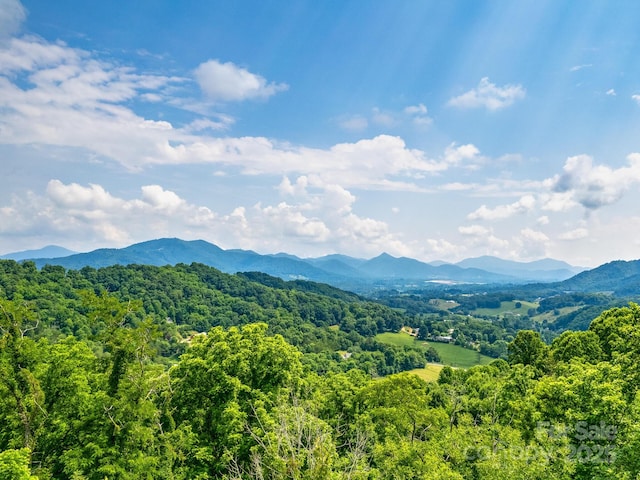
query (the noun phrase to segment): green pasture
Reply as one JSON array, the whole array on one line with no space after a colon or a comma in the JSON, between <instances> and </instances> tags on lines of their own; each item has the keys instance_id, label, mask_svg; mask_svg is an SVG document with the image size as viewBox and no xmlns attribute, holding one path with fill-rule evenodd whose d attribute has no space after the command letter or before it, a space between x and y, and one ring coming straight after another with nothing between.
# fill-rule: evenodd
<instances>
[{"instance_id":1,"label":"green pasture","mask_svg":"<svg viewBox=\"0 0 640 480\"><path fill-rule=\"evenodd\" d=\"M476 365L482 365L487 364L495 359L482 355L477 351L464 348L460 346L447 343L418 341L413 337L405 333L396 333L388 332L376 335L376 340L384 343L401 346L419 346L425 348L429 346L433 347L438 353L443 364L455 367L465 368L469 368Z\"/></svg>"},{"instance_id":2,"label":"green pasture","mask_svg":"<svg viewBox=\"0 0 640 480\"><path fill-rule=\"evenodd\" d=\"M444 366L442 364L428 363L424 368L418 369L409 370L408 372L416 375L428 382L435 381L438 379L440 372Z\"/></svg>"},{"instance_id":3,"label":"green pasture","mask_svg":"<svg viewBox=\"0 0 640 480\"><path fill-rule=\"evenodd\" d=\"M519 314L523 316L527 315L529 309L539 307L538 303L518 300L512 301L503 301L499 308L480 308L476 309L471 312L473 315L492 316L511 314L515 315ZM521 307L516 309L516 303L520 303Z\"/></svg>"}]
</instances>

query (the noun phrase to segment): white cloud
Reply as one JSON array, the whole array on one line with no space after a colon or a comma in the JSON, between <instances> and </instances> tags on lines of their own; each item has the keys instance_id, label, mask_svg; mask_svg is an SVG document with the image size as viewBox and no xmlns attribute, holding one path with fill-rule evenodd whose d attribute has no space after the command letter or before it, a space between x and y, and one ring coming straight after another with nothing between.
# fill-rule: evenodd
<instances>
[{"instance_id":1,"label":"white cloud","mask_svg":"<svg viewBox=\"0 0 640 480\"><path fill-rule=\"evenodd\" d=\"M549 237L541 231L534 230L526 227L519 232L519 236L514 238L514 242L518 247L518 257L523 258L540 258L548 256L547 251L551 243Z\"/></svg>"},{"instance_id":2,"label":"white cloud","mask_svg":"<svg viewBox=\"0 0 640 480\"><path fill-rule=\"evenodd\" d=\"M408 106L404 108L404 112L407 114L412 115L426 115L428 112L427 108L424 104L420 103L420 104L412 106Z\"/></svg>"},{"instance_id":3,"label":"white cloud","mask_svg":"<svg viewBox=\"0 0 640 480\"><path fill-rule=\"evenodd\" d=\"M148 96L170 99L171 89L186 83L184 78L136 74L132 69L93 59L87 52L35 39L22 38L0 49L0 73L20 72L20 76L26 76L31 84L18 83L15 75L0 76L0 144L19 145L47 145L66 149L66 155L77 160L114 161L135 172L153 165L213 164L219 172L229 167L246 175L273 175L275 171L282 174L319 175L326 182L358 187L391 190L420 190L414 181L425 174L441 172L458 165L471 165L479 160L479 152L474 145L450 145L441 159L430 159L420 150L408 148L400 137L384 135L351 143L337 144L327 150L297 146L260 137L214 137L215 131L229 127L234 122L230 116L214 114L198 118L183 126L177 126L165 120L144 118L125 105ZM419 106L413 110L421 112L427 109Z\"/></svg>"},{"instance_id":4,"label":"white cloud","mask_svg":"<svg viewBox=\"0 0 640 480\"><path fill-rule=\"evenodd\" d=\"M612 88L613 89L610 89L606 91L606 95L611 96L615 96L617 95L616 91Z\"/></svg>"},{"instance_id":5,"label":"white cloud","mask_svg":"<svg viewBox=\"0 0 640 480\"><path fill-rule=\"evenodd\" d=\"M453 143L446 147L444 158L445 163L451 165L458 165L463 162L472 163L478 159L480 152L478 148L473 144L457 145Z\"/></svg>"},{"instance_id":6,"label":"white cloud","mask_svg":"<svg viewBox=\"0 0 640 480\"><path fill-rule=\"evenodd\" d=\"M587 228L583 228L581 227L562 233L558 237L558 239L567 241L583 239L589 237L589 232Z\"/></svg>"},{"instance_id":7,"label":"white cloud","mask_svg":"<svg viewBox=\"0 0 640 480\"><path fill-rule=\"evenodd\" d=\"M640 94L635 94L630 97L640 105Z\"/></svg>"},{"instance_id":8,"label":"white cloud","mask_svg":"<svg viewBox=\"0 0 640 480\"><path fill-rule=\"evenodd\" d=\"M429 256L435 259L450 258L460 258L464 253L466 249L465 246L462 246L457 243L453 243L445 239L441 238L436 239L432 238L428 238L424 243L426 244L425 251Z\"/></svg>"},{"instance_id":9,"label":"white cloud","mask_svg":"<svg viewBox=\"0 0 640 480\"><path fill-rule=\"evenodd\" d=\"M522 238L533 242L540 243L549 242L549 237L541 231L537 231L529 228L526 228L522 230L521 229L520 234Z\"/></svg>"},{"instance_id":10,"label":"white cloud","mask_svg":"<svg viewBox=\"0 0 640 480\"><path fill-rule=\"evenodd\" d=\"M89 211L109 209L118 209L123 207L123 202L109 194L102 186L90 183L89 187L84 187L75 183L67 185L58 180L51 180L47 186L47 194L57 207L61 207Z\"/></svg>"},{"instance_id":11,"label":"white cloud","mask_svg":"<svg viewBox=\"0 0 640 480\"><path fill-rule=\"evenodd\" d=\"M299 177L294 183L287 178L283 180L278 188L280 192L288 195L287 202L264 206L260 203L251 208L239 210L233 224L230 218L223 217L224 223L216 226L215 235L224 236L230 244L267 252L286 251L291 253L320 254L334 252L342 252L360 257L377 255L383 251L398 255L405 255L412 251L398 235L393 233L385 222L356 214L353 209L356 199L352 193L337 184L325 183L318 176L312 177Z\"/></svg>"},{"instance_id":12,"label":"white cloud","mask_svg":"<svg viewBox=\"0 0 640 480\"><path fill-rule=\"evenodd\" d=\"M353 209L356 198L352 193L337 184L325 184L318 177L310 179L299 178L294 182L287 180L282 182L290 195L286 201L268 205L259 203L251 207L238 206L226 214L216 213L205 206L192 204L174 192L157 185L144 185L136 198L125 199L112 194L99 184L82 185L51 180L43 195L29 194L14 198L11 203L0 207L0 233L6 238L17 235L41 236L49 242L58 242L73 248L73 243L98 247L124 245L153 238L172 236L188 239L203 238L228 248L246 248L266 252L285 251L298 254L342 252L355 255L376 255L384 251L397 255L407 255L412 251L385 222L357 214Z\"/></svg>"},{"instance_id":13,"label":"white cloud","mask_svg":"<svg viewBox=\"0 0 640 480\"><path fill-rule=\"evenodd\" d=\"M330 231L323 221L317 218L307 218L302 211L295 206L282 202L276 206L268 206L263 208L259 206L255 207L258 212L266 218L270 225L277 228L278 232L274 232L275 228L272 229L271 235L275 234L273 238L282 238L283 234L293 242L296 238L303 237L315 242L326 242L330 236Z\"/></svg>"},{"instance_id":14,"label":"white cloud","mask_svg":"<svg viewBox=\"0 0 640 480\"><path fill-rule=\"evenodd\" d=\"M10 37L18 31L26 18L27 12L19 0L0 0L0 40Z\"/></svg>"},{"instance_id":15,"label":"white cloud","mask_svg":"<svg viewBox=\"0 0 640 480\"><path fill-rule=\"evenodd\" d=\"M485 205L483 205L466 217L470 220L499 220L508 218L518 214L526 213L532 210L537 202L533 195L525 195L517 201L511 204L498 206L493 209L489 208Z\"/></svg>"},{"instance_id":16,"label":"white cloud","mask_svg":"<svg viewBox=\"0 0 640 480\"><path fill-rule=\"evenodd\" d=\"M142 199L150 205L154 210L166 212L168 214L174 214L182 208L187 206L185 201L173 192L164 190L161 186L157 185L142 186Z\"/></svg>"},{"instance_id":17,"label":"white cloud","mask_svg":"<svg viewBox=\"0 0 640 480\"><path fill-rule=\"evenodd\" d=\"M556 192L552 192L548 193L544 193L539 196L542 203L542 209L546 211L557 212L562 212L567 211L579 205L579 204L574 198L572 192L564 192L560 193Z\"/></svg>"},{"instance_id":18,"label":"white cloud","mask_svg":"<svg viewBox=\"0 0 640 480\"><path fill-rule=\"evenodd\" d=\"M463 160L473 160L476 150L467 146L449 149L444 160L434 160L427 158L423 151L415 149L409 149L401 138L387 135L380 135L373 138L360 140L354 143L341 143L326 149L318 149L281 144L265 138L252 137L219 139L201 137L197 143L174 146L165 145L163 162L153 161L149 163L210 163L239 167L244 174L257 175L272 175L274 171L292 174L317 175L326 182L363 188L390 190L418 190L412 182L401 181L397 177L404 177L411 181L417 175L442 171Z\"/></svg>"},{"instance_id":19,"label":"white cloud","mask_svg":"<svg viewBox=\"0 0 640 480\"><path fill-rule=\"evenodd\" d=\"M548 216L544 215L542 216L541 216L537 219L537 223L540 225L548 225L550 222L550 220Z\"/></svg>"},{"instance_id":20,"label":"white cloud","mask_svg":"<svg viewBox=\"0 0 640 480\"><path fill-rule=\"evenodd\" d=\"M175 236L198 237L202 226L210 223L216 217L209 209L188 204L173 192L167 191L156 185L142 186L140 199L127 200L114 196L100 185L93 184L85 186L74 183L66 184L58 180L51 180L48 184L44 195L40 196L31 192L24 196L14 197L11 204L0 209L0 223L7 226L1 230L7 235L17 235L43 239L48 242L60 242L73 248L75 244L84 246L93 244L97 247L104 247L105 242L111 246L122 246L133 242L171 234Z\"/></svg>"},{"instance_id":21,"label":"white cloud","mask_svg":"<svg viewBox=\"0 0 640 480\"><path fill-rule=\"evenodd\" d=\"M209 130L227 130L235 121L232 117L222 114L215 115L216 120L212 120L211 118L200 118L193 121L184 127L184 132L194 133Z\"/></svg>"},{"instance_id":22,"label":"white cloud","mask_svg":"<svg viewBox=\"0 0 640 480\"><path fill-rule=\"evenodd\" d=\"M195 71L195 77L203 92L213 101L239 101L256 98L267 98L278 92L287 90L288 86L283 83L268 83L266 79L230 62L223 63L214 59L200 64Z\"/></svg>"},{"instance_id":23,"label":"white cloud","mask_svg":"<svg viewBox=\"0 0 640 480\"><path fill-rule=\"evenodd\" d=\"M563 168L563 173L549 180L553 196L560 196L565 208L569 208L573 204L578 203L588 210L595 210L616 202L632 187L640 184L640 153L634 153L627 156L629 166L613 169L605 165L594 165L592 158L586 155L581 155L568 158Z\"/></svg>"},{"instance_id":24,"label":"white cloud","mask_svg":"<svg viewBox=\"0 0 640 480\"><path fill-rule=\"evenodd\" d=\"M526 90L520 85L507 85L499 87L489 81L488 77L484 77L480 81L477 87L463 94L449 100L448 105L461 108L476 108L483 107L489 110L497 110L511 105L516 101L524 98L526 94Z\"/></svg>"},{"instance_id":25,"label":"white cloud","mask_svg":"<svg viewBox=\"0 0 640 480\"><path fill-rule=\"evenodd\" d=\"M458 227L458 232L466 238L466 248L477 252L478 251L488 255L504 256L504 252L508 250L509 246L509 242L496 236L491 228L476 224L472 225Z\"/></svg>"},{"instance_id":26,"label":"white cloud","mask_svg":"<svg viewBox=\"0 0 640 480\"><path fill-rule=\"evenodd\" d=\"M419 127L426 127L432 124L433 120L428 116L428 112L427 108L424 104L420 103L421 104L405 107L403 111L405 114L411 117L413 124Z\"/></svg>"},{"instance_id":27,"label":"white cloud","mask_svg":"<svg viewBox=\"0 0 640 480\"><path fill-rule=\"evenodd\" d=\"M480 225L474 224L476 225L465 226L461 226L457 229L462 235L473 236L485 236L491 234L492 230L490 228Z\"/></svg>"},{"instance_id":28,"label":"white cloud","mask_svg":"<svg viewBox=\"0 0 640 480\"><path fill-rule=\"evenodd\" d=\"M282 181L278 187L278 189L282 195L301 195L306 194L306 191L308 183L308 178L305 176L299 176L296 181L293 185L288 177L284 177Z\"/></svg>"}]
</instances>

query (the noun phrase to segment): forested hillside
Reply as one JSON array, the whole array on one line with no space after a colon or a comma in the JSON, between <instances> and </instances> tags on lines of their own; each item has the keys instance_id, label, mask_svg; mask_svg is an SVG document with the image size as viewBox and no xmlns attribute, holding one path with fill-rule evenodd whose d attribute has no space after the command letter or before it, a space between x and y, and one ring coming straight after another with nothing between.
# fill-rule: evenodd
<instances>
[{"instance_id":1,"label":"forested hillside","mask_svg":"<svg viewBox=\"0 0 640 480\"><path fill-rule=\"evenodd\" d=\"M411 373L395 373L424 364L432 353L422 349L381 344L373 339L376 334L397 331L413 317L322 284L286 282L260 274L228 275L200 264L157 267L130 265L77 271L0 261L0 479L83 479L405 479L632 479L640 476L640 308L635 304L603 312L585 332L564 332L547 346L536 332L521 329L509 343L507 359L464 370L444 367L437 382L426 382Z\"/></svg>"}]
</instances>

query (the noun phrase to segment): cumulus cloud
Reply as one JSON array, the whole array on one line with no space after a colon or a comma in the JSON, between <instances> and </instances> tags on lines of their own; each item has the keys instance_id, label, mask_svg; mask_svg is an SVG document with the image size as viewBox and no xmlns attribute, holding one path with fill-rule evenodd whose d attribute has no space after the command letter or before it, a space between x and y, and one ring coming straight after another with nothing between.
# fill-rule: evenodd
<instances>
[{"instance_id":1,"label":"cumulus cloud","mask_svg":"<svg viewBox=\"0 0 640 480\"><path fill-rule=\"evenodd\" d=\"M102 186L94 184L90 184L87 188L75 183L67 185L58 180L51 180L47 186L47 194L56 206L76 210L92 211L101 210L118 209L123 207L123 202L109 194Z\"/></svg>"},{"instance_id":2,"label":"cumulus cloud","mask_svg":"<svg viewBox=\"0 0 640 480\"><path fill-rule=\"evenodd\" d=\"M615 90L613 88L606 91L606 95L611 96L616 96L617 94Z\"/></svg>"},{"instance_id":3,"label":"cumulus cloud","mask_svg":"<svg viewBox=\"0 0 640 480\"><path fill-rule=\"evenodd\" d=\"M0 41L4 38L8 38L17 32L26 18L27 12L21 3L17 0L0 0Z\"/></svg>"},{"instance_id":4,"label":"cumulus cloud","mask_svg":"<svg viewBox=\"0 0 640 480\"><path fill-rule=\"evenodd\" d=\"M500 87L490 82L488 77L484 77L480 81L477 87L471 90L449 100L448 105L461 108L485 108L492 111L504 108L511 105L516 101L524 98L527 92L522 85L505 85Z\"/></svg>"},{"instance_id":5,"label":"cumulus cloud","mask_svg":"<svg viewBox=\"0 0 640 480\"><path fill-rule=\"evenodd\" d=\"M529 228L526 228L520 231L521 237L529 241L540 243L549 242L549 237L541 231L537 231Z\"/></svg>"},{"instance_id":6,"label":"cumulus cloud","mask_svg":"<svg viewBox=\"0 0 640 480\"><path fill-rule=\"evenodd\" d=\"M485 236L493 232L490 228L480 225L474 224L476 225L465 226L461 226L457 229L461 234L469 236Z\"/></svg>"},{"instance_id":7,"label":"cumulus cloud","mask_svg":"<svg viewBox=\"0 0 640 480\"><path fill-rule=\"evenodd\" d=\"M473 163L479 157L480 151L474 144L457 145L452 142L445 150L444 161L450 165L458 165L464 162L469 163Z\"/></svg>"},{"instance_id":8,"label":"cumulus cloud","mask_svg":"<svg viewBox=\"0 0 640 480\"><path fill-rule=\"evenodd\" d=\"M129 68L96 59L88 52L31 38L12 39L9 45L0 49L0 143L14 145L45 145L63 148L68 157L96 161L114 161L135 172L153 165L210 164L222 173L227 167L246 175L271 175L275 172L297 175L320 175L324 181L352 187L392 190L420 190L415 181L422 176L476 163L480 156L474 145L450 145L441 158L428 158L423 151L409 148L399 136L381 135L351 143L337 144L327 149L310 148L259 137L215 137L215 132L229 127L233 122L233 118L220 114L199 117L182 126L160 119L144 118L128 107L134 101L152 96L167 99L176 86L184 86L185 78L140 74ZM419 105L409 110L419 115L427 109ZM17 77L26 77L30 85L17 81Z\"/></svg>"},{"instance_id":9,"label":"cumulus cloud","mask_svg":"<svg viewBox=\"0 0 640 480\"><path fill-rule=\"evenodd\" d=\"M433 121L428 115L428 111L426 106L421 103L417 105L408 106L404 108L404 113L410 117L414 125L424 127L431 125Z\"/></svg>"},{"instance_id":10,"label":"cumulus cloud","mask_svg":"<svg viewBox=\"0 0 640 480\"><path fill-rule=\"evenodd\" d=\"M532 210L536 203L536 198L532 195L525 195L516 202L506 205L500 205L492 209L484 205L480 207L475 211L471 213L466 217L470 220L499 220L508 218L518 214L523 214Z\"/></svg>"},{"instance_id":11,"label":"cumulus cloud","mask_svg":"<svg viewBox=\"0 0 640 480\"><path fill-rule=\"evenodd\" d=\"M407 254L411 251L398 235L393 233L385 222L356 214L353 209L356 199L354 195L340 185L327 183L317 176L299 177L295 181L285 178L278 187L279 192L287 196L287 200L274 205L263 205L259 203L250 208L241 210L241 222L236 217L236 221L241 227L241 231L221 225L217 231L224 230L233 238L233 244L265 251L286 251L294 253L302 249L306 252L326 253L327 249L336 252L344 252L355 255L376 255L383 251L401 255Z\"/></svg>"},{"instance_id":12,"label":"cumulus cloud","mask_svg":"<svg viewBox=\"0 0 640 480\"><path fill-rule=\"evenodd\" d=\"M231 62L223 62L213 59L199 65L194 72L198 84L207 97L214 101L239 101L257 98L267 98L278 92L288 90L288 85L281 83L268 82L264 77L250 72L244 68L238 66Z\"/></svg>"},{"instance_id":13,"label":"cumulus cloud","mask_svg":"<svg viewBox=\"0 0 640 480\"><path fill-rule=\"evenodd\" d=\"M640 153L634 153L627 156L628 166L615 169L605 165L595 165L592 158L586 155L573 156L567 159L563 168L563 173L550 180L551 192L556 195L550 199L547 205L552 204L553 199L563 209L567 209L577 203L581 205L588 210L595 210L616 202L631 188L640 184Z\"/></svg>"},{"instance_id":14,"label":"cumulus cloud","mask_svg":"<svg viewBox=\"0 0 640 480\"><path fill-rule=\"evenodd\" d=\"M474 224L475 225L463 226L458 227L458 232L466 238L466 248L478 251L478 250L490 255L503 256L508 249L509 243L507 240L497 237L494 233L493 229L482 225Z\"/></svg>"},{"instance_id":15,"label":"cumulus cloud","mask_svg":"<svg viewBox=\"0 0 640 480\"><path fill-rule=\"evenodd\" d=\"M404 108L404 112L407 114L412 115L426 115L428 112L427 108L424 104L420 103L420 104L412 106L408 106Z\"/></svg>"},{"instance_id":16,"label":"cumulus cloud","mask_svg":"<svg viewBox=\"0 0 640 480\"><path fill-rule=\"evenodd\" d=\"M631 98L637 103L640 105L640 94L633 94Z\"/></svg>"},{"instance_id":17,"label":"cumulus cloud","mask_svg":"<svg viewBox=\"0 0 640 480\"><path fill-rule=\"evenodd\" d=\"M539 258L547 256L547 250L551 242L548 236L542 232L528 228L520 230L518 237L514 238L514 243L518 246L519 252L519 256L522 258Z\"/></svg>"},{"instance_id":18,"label":"cumulus cloud","mask_svg":"<svg viewBox=\"0 0 640 480\"><path fill-rule=\"evenodd\" d=\"M143 240L168 236L184 238L204 238L224 246L246 248L267 252L284 251L301 254L315 251L319 254L331 252L346 252L356 255L376 255L383 251L398 255L407 255L411 251L398 235L392 232L385 222L357 214L353 208L357 197L337 184L327 184L316 177L282 181L279 190L288 196L286 201L268 205L238 206L226 214L212 211L208 207L191 203L176 193L159 185L143 185L137 197L128 199L117 196L98 184L83 185L52 179L41 196L31 193L14 198L9 204L0 206L0 233L6 238L12 236L41 236L51 242L57 242L73 247L74 242L84 245L98 242L98 246L121 246Z\"/></svg>"},{"instance_id":19,"label":"cumulus cloud","mask_svg":"<svg viewBox=\"0 0 640 480\"><path fill-rule=\"evenodd\" d=\"M552 192L545 192L540 195L540 199L542 204L542 209L546 211L555 212L560 212L567 211L579 205L579 204L574 198L573 192Z\"/></svg>"},{"instance_id":20,"label":"cumulus cloud","mask_svg":"<svg viewBox=\"0 0 640 480\"><path fill-rule=\"evenodd\" d=\"M89 245L95 242L96 246L119 246L141 240L169 235L176 236L198 237L202 226L210 224L216 217L208 208L192 205L181 199L173 192L165 190L156 185L142 186L140 198L128 200L113 195L100 185L92 184L86 186L75 183L66 184L54 179L49 182L43 196L32 192L12 198L11 204L0 208L0 221L5 227L0 229L6 237L16 235L69 245Z\"/></svg>"}]
</instances>

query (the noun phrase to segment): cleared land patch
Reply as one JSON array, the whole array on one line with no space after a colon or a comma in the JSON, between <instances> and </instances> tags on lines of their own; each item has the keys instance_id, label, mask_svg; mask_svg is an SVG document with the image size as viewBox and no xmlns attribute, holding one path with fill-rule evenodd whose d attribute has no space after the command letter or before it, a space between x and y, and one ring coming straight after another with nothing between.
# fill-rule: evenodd
<instances>
[{"instance_id":1,"label":"cleared land patch","mask_svg":"<svg viewBox=\"0 0 640 480\"><path fill-rule=\"evenodd\" d=\"M482 365L487 364L495 359L481 354L474 350L464 348L460 346L447 343L429 342L418 340L408 334L403 332L397 333L388 332L376 335L376 340L385 343L401 346L416 346L423 348L433 347L438 353L443 364L455 367L468 368L477 365Z\"/></svg>"},{"instance_id":2,"label":"cleared land patch","mask_svg":"<svg viewBox=\"0 0 640 480\"><path fill-rule=\"evenodd\" d=\"M443 364L428 363L425 367L421 369L417 369L409 370L408 372L416 375L428 382L435 381L438 379L440 372L444 366Z\"/></svg>"}]
</instances>

